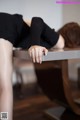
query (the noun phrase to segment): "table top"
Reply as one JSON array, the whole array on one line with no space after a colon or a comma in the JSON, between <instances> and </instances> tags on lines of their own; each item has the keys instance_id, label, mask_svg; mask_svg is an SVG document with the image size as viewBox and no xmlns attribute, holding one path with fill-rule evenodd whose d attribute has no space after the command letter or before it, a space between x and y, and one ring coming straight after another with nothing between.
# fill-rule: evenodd
<instances>
[{"instance_id":1,"label":"table top","mask_svg":"<svg viewBox=\"0 0 80 120\"><path fill-rule=\"evenodd\" d=\"M80 48L73 48L75 49L71 48L65 48L63 49L55 49L49 50L48 54L46 55L48 56L43 56L43 61L48 61L59 60L63 60L76 59L80 59ZM31 59L27 51L28 50L13 50L13 56L16 57L20 59L31 60Z\"/></svg>"}]
</instances>

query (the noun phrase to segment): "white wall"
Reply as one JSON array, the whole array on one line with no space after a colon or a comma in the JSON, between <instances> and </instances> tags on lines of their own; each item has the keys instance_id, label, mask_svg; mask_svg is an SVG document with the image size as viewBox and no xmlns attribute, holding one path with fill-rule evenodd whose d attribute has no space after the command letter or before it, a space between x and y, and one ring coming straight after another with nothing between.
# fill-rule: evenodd
<instances>
[{"instance_id":1,"label":"white wall","mask_svg":"<svg viewBox=\"0 0 80 120\"><path fill-rule=\"evenodd\" d=\"M72 21L77 22L80 24L80 4L74 4L72 5L63 5L62 9L64 10L62 10L63 12L62 16L63 14L63 24L67 23Z\"/></svg>"},{"instance_id":2,"label":"white wall","mask_svg":"<svg viewBox=\"0 0 80 120\"><path fill-rule=\"evenodd\" d=\"M38 16L42 17L47 24L51 27L53 28L54 27L56 29L60 28L62 25L68 22L74 21L79 23L80 19L80 13L79 15L80 8L80 4L72 5L66 5L56 4L56 0L0 0L0 12L16 13L19 13L23 15L25 19L26 18L32 19L31 18L34 16Z\"/></svg>"},{"instance_id":3,"label":"white wall","mask_svg":"<svg viewBox=\"0 0 80 120\"><path fill-rule=\"evenodd\" d=\"M62 10L62 18L63 16L62 22L63 24L74 21L74 22L78 22L80 25L80 4L75 4L71 5L72 4L68 5L63 5ZM74 80L78 80L78 69L80 66L80 60L70 60L69 63L69 75L70 79Z\"/></svg>"},{"instance_id":4,"label":"white wall","mask_svg":"<svg viewBox=\"0 0 80 120\"><path fill-rule=\"evenodd\" d=\"M34 16L38 16L42 17L47 24L51 27L57 29L62 25L62 5L58 5L56 4L56 0L0 0L0 12L3 11L1 12L15 13L19 13L23 15L25 17L23 18L28 18L30 19Z\"/></svg>"}]
</instances>

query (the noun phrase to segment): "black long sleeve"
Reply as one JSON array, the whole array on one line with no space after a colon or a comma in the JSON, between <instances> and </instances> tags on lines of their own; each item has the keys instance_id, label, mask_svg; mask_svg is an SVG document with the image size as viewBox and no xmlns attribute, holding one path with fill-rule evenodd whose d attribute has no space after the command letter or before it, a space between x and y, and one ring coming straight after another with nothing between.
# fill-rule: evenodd
<instances>
[{"instance_id":1,"label":"black long sleeve","mask_svg":"<svg viewBox=\"0 0 80 120\"><path fill-rule=\"evenodd\" d=\"M40 41L42 32L44 28L43 27L43 20L41 18L37 17L33 17L32 19L30 31L31 43L33 45L40 45Z\"/></svg>"},{"instance_id":2,"label":"black long sleeve","mask_svg":"<svg viewBox=\"0 0 80 120\"><path fill-rule=\"evenodd\" d=\"M33 17L32 20L30 32L31 38L31 45L40 45L41 38L46 41L44 42L48 42L49 45L50 43L50 46L54 46L57 42L59 37L59 35L56 31L55 33L55 30L50 28L43 20L42 18L38 17Z\"/></svg>"},{"instance_id":3,"label":"black long sleeve","mask_svg":"<svg viewBox=\"0 0 80 120\"><path fill-rule=\"evenodd\" d=\"M58 33L53 29L51 29L45 22L44 24L44 29L42 33L42 36L43 40L47 41L49 44L50 46L51 44L51 47L55 45L57 42L59 37L59 33Z\"/></svg>"}]
</instances>

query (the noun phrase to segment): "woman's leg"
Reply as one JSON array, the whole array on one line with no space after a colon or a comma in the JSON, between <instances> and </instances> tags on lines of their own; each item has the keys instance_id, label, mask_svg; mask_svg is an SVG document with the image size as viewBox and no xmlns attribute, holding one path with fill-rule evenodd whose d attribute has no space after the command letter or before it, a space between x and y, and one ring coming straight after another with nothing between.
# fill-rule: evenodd
<instances>
[{"instance_id":1,"label":"woman's leg","mask_svg":"<svg viewBox=\"0 0 80 120\"><path fill-rule=\"evenodd\" d=\"M8 112L8 120L12 120L12 116L13 102L13 98L12 83L12 68L13 70L12 65L12 50L13 46L9 41L2 39L0 39L0 112Z\"/></svg>"}]
</instances>

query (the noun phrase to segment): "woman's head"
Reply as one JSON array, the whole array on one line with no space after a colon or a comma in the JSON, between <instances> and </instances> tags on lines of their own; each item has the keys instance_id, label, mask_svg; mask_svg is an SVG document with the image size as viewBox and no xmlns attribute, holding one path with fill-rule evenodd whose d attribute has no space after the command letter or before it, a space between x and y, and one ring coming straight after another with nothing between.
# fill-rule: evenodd
<instances>
[{"instance_id":1,"label":"woman's head","mask_svg":"<svg viewBox=\"0 0 80 120\"><path fill-rule=\"evenodd\" d=\"M79 24L74 22L70 22L70 23L65 24L63 27L58 30L58 34L59 32L63 37L65 40L65 47L76 47L80 46L80 28Z\"/></svg>"}]
</instances>

